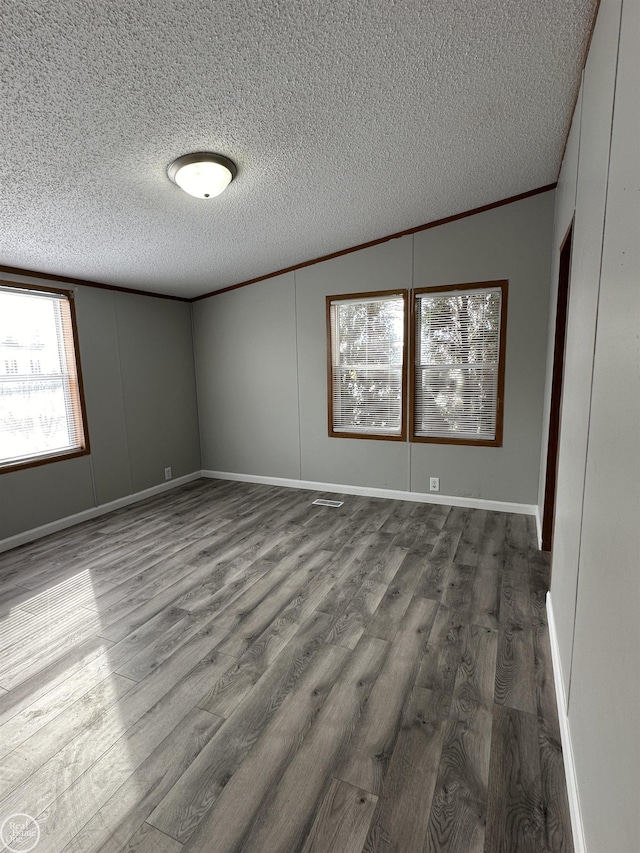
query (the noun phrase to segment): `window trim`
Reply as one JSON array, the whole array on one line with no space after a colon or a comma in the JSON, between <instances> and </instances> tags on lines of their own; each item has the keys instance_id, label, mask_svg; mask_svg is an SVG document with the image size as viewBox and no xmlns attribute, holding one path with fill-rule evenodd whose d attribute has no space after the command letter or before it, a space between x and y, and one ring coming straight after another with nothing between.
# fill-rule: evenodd
<instances>
[{"instance_id":1,"label":"window trim","mask_svg":"<svg viewBox=\"0 0 640 853\"><path fill-rule=\"evenodd\" d=\"M407 415L409 336L409 290L404 288L386 290L326 295L326 340L328 437L337 438L368 440L407 441ZM387 434L360 432L341 432L333 429L333 347L331 325L331 306L333 302L352 300L356 301L386 297L397 296L402 298L404 303L404 312L401 387L402 396L401 415L401 428L399 433L391 435Z\"/></svg>"},{"instance_id":2,"label":"window trim","mask_svg":"<svg viewBox=\"0 0 640 853\"><path fill-rule=\"evenodd\" d=\"M505 378L508 288L508 280L496 280L418 288L412 290L411 311L411 365L409 389L410 425L410 442L418 443L489 447L503 447L504 398ZM415 329L418 295L426 293L449 293L457 291L476 291L490 288L501 288L500 339L499 352L495 439L485 439L457 438L449 436L418 436L415 432L416 369L415 354L419 348Z\"/></svg>"},{"instance_id":3,"label":"window trim","mask_svg":"<svg viewBox=\"0 0 640 853\"><path fill-rule=\"evenodd\" d=\"M90 446L86 408L80 356L74 294L74 290L0 280L1 288L12 288L25 292L34 291L46 294L56 294L64 296L68 302L70 315L73 345L68 347L66 355L73 354L75 363L77 394L72 395L71 402L75 417L80 414L79 422L81 423L83 432L83 442L80 448L67 451L56 451L49 454L43 454L35 458L14 463L0 464L0 475L7 473L36 467L64 460L81 457L90 454Z\"/></svg>"}]
</instances>

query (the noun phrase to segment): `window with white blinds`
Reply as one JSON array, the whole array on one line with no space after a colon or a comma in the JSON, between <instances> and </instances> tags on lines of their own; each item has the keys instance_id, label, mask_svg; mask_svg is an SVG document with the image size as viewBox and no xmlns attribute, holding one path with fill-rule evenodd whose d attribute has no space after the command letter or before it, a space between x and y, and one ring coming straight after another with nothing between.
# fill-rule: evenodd
<instances>
[{"instance_id":1,"label":"window with white blinds","mask_svg":"<svg viewBox=\"0 0 640 853\"><path fill-rule=\"evenodd\" d=\"M502 403L504 379L504 358L507 282L490 282L451 287L416 290L414 296L414 364L412 380L413 403L412 440L451 443L484 444L498 446L502 444Z\"/></svg>"},{"instance_id":2,"label":"window with white blinds","mask_svg":"<svg viewBox=\"0 0 640 853\"><path fill-rule=\"evenodd\" d=\"M81 394L71 292L0 284L0 472L88 452Z\"/></svg>"},{"instance_id":3,"label":"window with white blinds","mask_svg":"<svg viewBox=\"0 0 640 853\"><path fill-rule=\"evenodd\" d=\"M405 350L407 307L407 291L396 291L331 297L327 297L328 335L329 434L333 436L402 439L406 438L405 397L406 376L405 365Z\"/></svg>"}]
</instances>

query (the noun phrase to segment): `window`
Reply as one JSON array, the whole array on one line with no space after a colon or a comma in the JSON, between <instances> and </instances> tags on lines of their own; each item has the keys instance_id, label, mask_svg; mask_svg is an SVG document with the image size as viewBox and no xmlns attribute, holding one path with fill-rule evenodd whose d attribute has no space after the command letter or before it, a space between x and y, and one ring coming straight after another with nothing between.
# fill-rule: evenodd
<instances>
[{"instance_id":1,"label":"window","mask_svg":"<svg viewBox=\"0 0 640 853\"><path fill-rule=\"evenodd\" d=\"M508 282L497 281L417 289L412 292L413 316L410 335L407 319L408 291L395 291L327 297L329 435L333 437L381 438L399 440L406 439L406 411L411 412L410 441L421 442L502 446L505 347ZM413 355L410 402L406 399L405 354L409 345Z\"/></svg>"},{"instance_id":2,"label":"window","mask_svg":"<svg viewBox=\"0 0 640 853\"><path fill-rule=\"evenodd\" d=\"M418 289L414 295L414 365L412 373L412 389L413 411L411 440L417 441L501 446L507 294L507 281Z\"/></svg>"},{"instance_id":3,"label":"window","mask_svg":"<svg viewBox=\"0 0 640 853\"><path fill-rule=\"evenodd\" d=\"M407 319L407 291L396 291L327 297L329 432L334 437L361 437L404 441L406 435L405 399L406 375L405 347Z\"/></svg>"},{"instance_id":4,"label":"window","mask_svg":"<svg viewBox=\"0 0 640 853\"><path fill-rule=\"evenodd\" d=\"M5 371L0 376L0 472L87 453L88 447L78 359L72 296L71 292L1 283L0 288L0 364L4 363Z\"/></svg>"}]
</instances>

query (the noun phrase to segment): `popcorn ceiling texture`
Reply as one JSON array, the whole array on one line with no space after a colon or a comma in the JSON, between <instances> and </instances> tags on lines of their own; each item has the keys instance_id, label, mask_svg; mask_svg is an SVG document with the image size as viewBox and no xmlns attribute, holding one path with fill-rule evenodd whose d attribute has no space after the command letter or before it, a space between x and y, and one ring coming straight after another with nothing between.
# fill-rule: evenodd
<instances>
[{"instance_id":1,"label":"popcorn ceiling texture","mask_svg":"<svg viewBox=\"0 0 640 853\"><path fill-rule=\"evenodd\" d=\"M536 188L556 179L596 0L240 0L10 0L0 6L1 93L0 98L0 264L190 297ZM191 198L167 180L166 166L179 155L199 150L219 151L237 161L239 176L222 196L209 202Z\"/></svg>"}]
</instances>

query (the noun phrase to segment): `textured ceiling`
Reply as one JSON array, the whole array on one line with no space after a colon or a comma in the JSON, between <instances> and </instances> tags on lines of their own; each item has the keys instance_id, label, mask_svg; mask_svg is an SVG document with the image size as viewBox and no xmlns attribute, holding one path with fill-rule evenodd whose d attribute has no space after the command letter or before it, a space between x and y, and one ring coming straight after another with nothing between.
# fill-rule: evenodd
<instances>
[{"instance_id":1,"label":"textured ceiling","mask_svg":"<svg viewBox=\"0 0 640 853\"><path fill-rule=\"evenodd\" d=\"M190 297L552 183L556 179L596 0L208 0L10 0L0 5L1 94L0 99L0 264ZM166 167L177 156L197 150L216 150L236 160L239 175L223 195L209 202L189 197L167 180Z\"/></svg>"}]
</instances>

